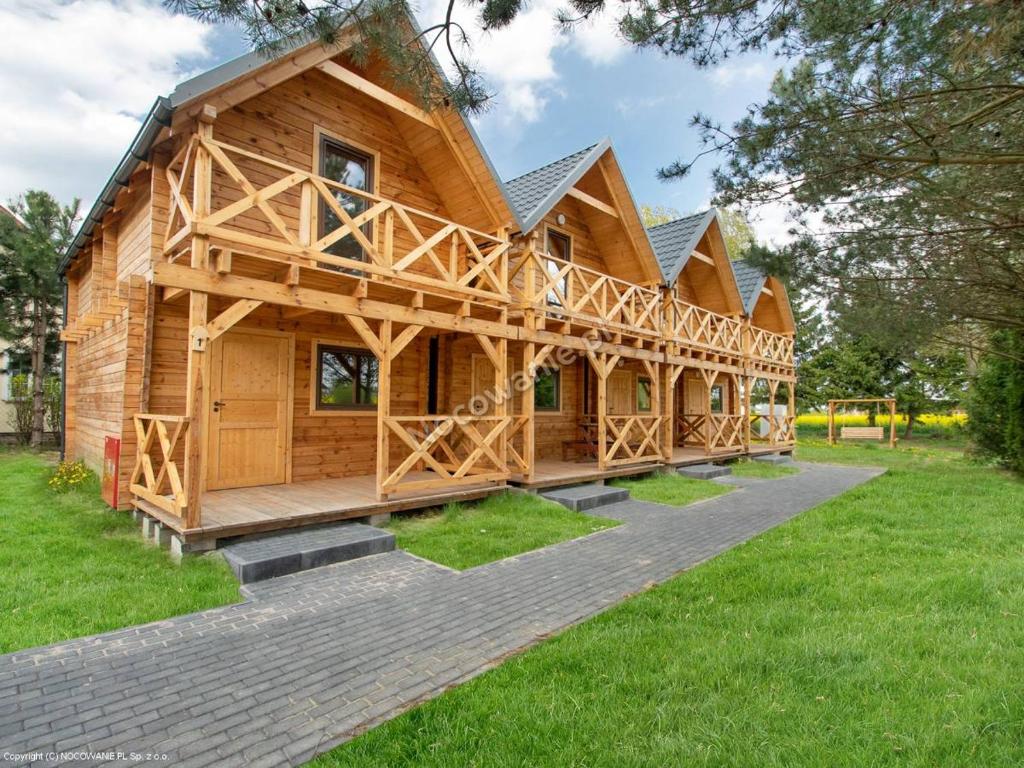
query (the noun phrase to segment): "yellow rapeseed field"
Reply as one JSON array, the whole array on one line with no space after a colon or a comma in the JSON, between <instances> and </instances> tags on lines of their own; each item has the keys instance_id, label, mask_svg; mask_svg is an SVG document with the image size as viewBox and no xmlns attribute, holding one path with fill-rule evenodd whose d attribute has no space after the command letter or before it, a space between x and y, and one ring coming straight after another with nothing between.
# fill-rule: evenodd
<instances>
[{"instance_id":1,"label":"yellow rapeseed field","mask_svg":"<svg viewBox=\"0 0 1024 768\"><path fill-rule=\"evenodd\" d=\"M964 413L953 414L924 414L918 417L916 423L926 426L932 426L950 429L965 426L968 416ZM798 416L796 422L798 427L803 426L823 429L827 427L827 413L806 413ZM864 426L868 425L868 414L864 412L856 413L840 413L836 413L835 420L837 425ZM877 418L877 424L888 424L888 413L882 413ZM903 414L897 414L896 421L899 426L905 425L907 417Z\"/></svg>"}]
</instances>

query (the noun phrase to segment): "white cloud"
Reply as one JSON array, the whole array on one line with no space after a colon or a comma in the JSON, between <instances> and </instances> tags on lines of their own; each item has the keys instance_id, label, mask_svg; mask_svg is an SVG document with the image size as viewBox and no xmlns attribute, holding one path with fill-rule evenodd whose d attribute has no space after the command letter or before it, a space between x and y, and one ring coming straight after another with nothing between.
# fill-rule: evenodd
<instances>
[{"instance_id":1,"label":"white cloud","mask_svg":"<svg viewBox=\"0 0 1024 768\"><path fill-rule=\"evenodd\" d=\"M0 144L0 199L12 198L29 188L45 188L66 202L74 196L89 198L95 194L137 131L140 119L155 99L191 74L181 61L207 58L211 27L182 16L173 15L155 3L138 0L79 0L67 4L52 0L13 0L0 6L0 29L4 30L4 42L0 49Z\"/></svg>"},{"instance_id":2,"label":"white cloud","mask_svg":"<svg viewBox=\"0 0 1024 768\"><path fill-rule=\"evenodd\" d=\"M709 70L709 76L716 85L725 87L735 85L768 84L776 71L764 61L752 61L748 62L732 61Z\"/></svg>"},{"instance_id":3,"label":"white cloud","mask_svg":"<svg viewBox=\"0 0 1024 768\"><path fill-rule=\"evenodd\" d=\"M626 52L628 46L618 38L611 17L603 17L581 24L568 34L561 33L556 23L556 13L564 4L563 0L539 0L523 10L507 28L484 33L477 20L478 6L456 5L455 19L466 31L472 43L467 54L487 80L488 85L496 94L494 102L496 116L507 128L520 121L530 123L539 121L548 102L561 94L554 57L558 49L572 50L595 65L611 65ZM448 0L427 0L417 15L422 25L429 26L442 19ZM449 68L446 52L437 51L443 67Z\"/></svg>"}]
</instances>

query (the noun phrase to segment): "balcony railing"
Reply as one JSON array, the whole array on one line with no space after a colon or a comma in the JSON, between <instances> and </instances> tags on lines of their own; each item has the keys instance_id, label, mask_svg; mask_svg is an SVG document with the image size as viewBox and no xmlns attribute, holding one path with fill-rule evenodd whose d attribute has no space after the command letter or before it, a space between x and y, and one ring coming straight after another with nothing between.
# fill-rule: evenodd
<instances>
[{"instance_id":1,"label":"balcony railing","mask_svg":"<svg viewBox=\"0 0 1024 768\"><path fill-rule=\"evenodd\" d=\"M189 235L204 235L244 253L307 267L315 267L471 300L508 302L508 238L482 232L366 191L355 188L217 140L193 136L166 169L172 201L162 250L172 260L187 249ZM200 215L196 199L186 191L210 195L210 212ZM210 173L203 173L196 184L197 156L209 157Z\"/></svg>"},{"instance_id":2,"label":"balcony railing","mask_svg":"<svg viewBox=\"0 0 1024 768\"><path fill-rule=\"evenodd\" d=\"M660 336L661 318L661 299L658 291L631 283L532 249L527 249L511 269L510 280L513 297L528 305L542 309L552 316L604 328L612 331L655 337Z\"/></svg>"},{"instance_id":3,"label":"balcony railing","mask_svg":"<svg viewBox=\"0 0 1024 768\"><path fill-rule=\"evenodd\" d=\"M672 341L712 352L729 354L740 356L743 352L743 324L739 321L695 306L675 297L668 306L667 326Z\"/></svg>"},{"instance_id":4,"label":"balcony railing","mask_svg":"<svg viewBox=\"0 0 1024 768\"><path fill-rule=\"evenodd\" d=\"M771 332L749 324L746 329L748 342L747 347L747 353L750 358L762 362L791 366L793 362L794 341L792 336L787 336Z\"/></svg>"},{"instance_id":5,"label":"balcony railing","mask_svg":"<svg viewBox=\"0 0 1024 768\"><path fill-rule=\"evenodd\" d=\"M743 424L743 416L731 414L678 414L676 424L676 443L681 446L694 445L705 447L709 451L723 451L741 449L744 443Z\"/></svg>"}]
</instances>

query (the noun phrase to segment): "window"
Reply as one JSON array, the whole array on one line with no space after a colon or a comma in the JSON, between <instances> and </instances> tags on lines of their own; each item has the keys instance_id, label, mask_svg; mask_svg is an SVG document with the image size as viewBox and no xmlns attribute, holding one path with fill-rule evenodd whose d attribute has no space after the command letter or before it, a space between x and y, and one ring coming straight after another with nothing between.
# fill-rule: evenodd
<instances>
[{"instance_id":1,"label":"window","mask_svg":"<svg viewBox=\"0 0 1024 768\"><path fill-rule=\"evenodd\" d=\"M572 245L570 237L563 233L548 229L546 235L546 247L549 255L564 262L571 262ZM551 277L557 275L565 264L552 260L546 260L546 266ZM559 307L563 305L555 290L549 290L547 297L547 304ZM568 286L567 275L557 282L557 287L562 296L568 299Z\"/></svg>"},{"instance_id":2,"label":"window","mask_svg":"<svg viewBox=\"0 0 1024 768\"><path fill-rule=\"evenodd\" d=\"M710 397L710 403L711 413L719 414L723 412L723 406L724 402L723 395L723 389L721 385L716 385L711 388Z\"/></svg>"},{"instance_id":3,"label":"window","mask_svg":"<svg viewBox=\"0 0 1024 768\"><path fill-rule=\"evenodd\" d=\"M652 383L649 377L637 377L637 408L638 412L650 412L652 409Z\"/></svg>"},{"instance_id":4,"label":"window","mask_svg":"<svg viewBox=\"0 0 1024 768\"><path fill-rule=\"evenodd\" d=\"M560 369L542 369L537 372L534 389L534 405L536 411L560 411Z\"/></svg>"},{"instance_id":5,"label":"window","mask_svg":"<svg viewBox=\"0 0 1024 768\"><path fill-rule=\"evenodd\" d=\"M319 175L354 189L373 192L373 158L367 154L321 134L319 152ZM350 234L326 247L325 252L337 256L360 261L366 260L362 245ZM354 217L368 209L371 203L367 198L331 188L332 192L340 207L350 216ZM321 199L319 214L318 238L342 226L342 222L333 210ZM366 223L359 229L372 241L372 223Z\"/></svg>"},{"instance_id":6,"label":"window","mask_svg":"<svg viewBox=\"0 0 1024 768\"><path fill-rule=\"evenodd\" d=\"M376 357L365 350L317 345L317 374L318 386L316 404L317 409L374 409L377 403L379 376L379 366Z\"/></svg>"}]
</instances>

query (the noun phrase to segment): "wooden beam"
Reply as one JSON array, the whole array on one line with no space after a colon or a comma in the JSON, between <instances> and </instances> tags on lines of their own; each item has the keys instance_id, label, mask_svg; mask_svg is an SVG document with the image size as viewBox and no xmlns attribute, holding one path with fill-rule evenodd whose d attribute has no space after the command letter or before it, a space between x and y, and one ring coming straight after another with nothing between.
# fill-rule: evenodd
<instances>
[{"instance_id":1,"label":"wooden beam","mask_svg":"<svg viewBox=\"0 0 1024 768\"><path fill-rule=\"evenodd\" d=\"M763 286L761 290L762 293L769 296L774 297L774 291L773 291L769 288L767 286Z\"/></svg>"},{"instance_id":2,"label":"wooden beam","mask_svg":"<svg viewBox=\"0 0 1024 768\"><path fill-rule=\"evenodd\" d=\"M436 130L437 127L429 113L350 70L332 61L325 61L315 66L317 69L362 93Z\"/></svg>"},{"instance_id":3,"label":"wooden beam","mask_svg":"<svg viewBox=\"0 0 1024 768\"><path fill-rule=\"evenodd\" d=\"M567 192L567 196L574 198L614 218L619 218L618 211L612 206L582 191L575 187L571 187Z\"/></svg>"},{"instance_id":4,"label":"wooden beam","mask_svg":"<svg viewBox=\"0 0 1024 768\"><path fill-rule=\"evenodd\" d=\"M712 266L716 266L716 263L713 258L704 254L698 250L694 249L692 252L691 256L697 260Z\"/></svg>"},{"instance_id":5,"label":"wooden beam","mask_svg":"<svg viewBox=\"0 0 1024 768\"><path fill-rule=\"evenodd\" d=\"M253 311L263 304L261 300L247 299L242 299L237 301L221 313L213 320L207 323L206 328L209 341L213 341L228 330Z\"/></svg>"}]
</instances>

